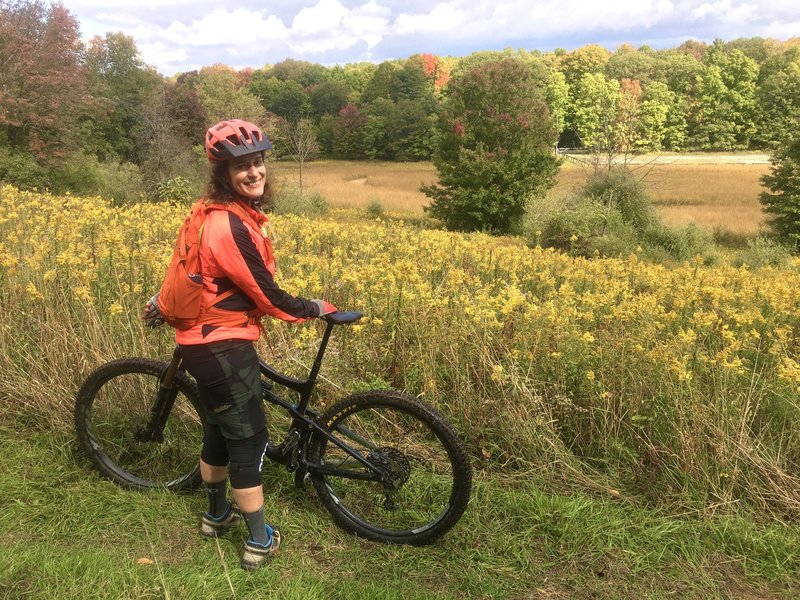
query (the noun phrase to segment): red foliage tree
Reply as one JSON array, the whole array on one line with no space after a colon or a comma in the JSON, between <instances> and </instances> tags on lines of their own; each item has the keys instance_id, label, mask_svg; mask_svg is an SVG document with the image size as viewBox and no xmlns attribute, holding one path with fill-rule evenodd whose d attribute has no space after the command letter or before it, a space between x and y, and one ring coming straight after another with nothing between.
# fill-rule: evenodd
<instances>
[{"instance_id":1,"label":"red foliage tree","mask_svg":"<svg viewBox=\"0 0 800 600\"><path fill-rule=\"evenodd\" d=\"M77 21L60 3L47 7L41 2L17 2L0 3L0 108L0 128L10 146L29 151L45 162L57 160L77 144L73 134L80 118L91 109L91 99L87 91L85 73L81 65L82 45Z\"/></svg>"}]
</instances>

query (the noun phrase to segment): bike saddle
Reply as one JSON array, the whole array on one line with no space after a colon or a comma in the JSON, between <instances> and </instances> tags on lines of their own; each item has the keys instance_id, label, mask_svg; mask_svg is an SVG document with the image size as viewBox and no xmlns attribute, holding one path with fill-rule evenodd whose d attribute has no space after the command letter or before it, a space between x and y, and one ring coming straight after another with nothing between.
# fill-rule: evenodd
<instances>
[{"instance_id":1,"label":"bike saddle","mask_svg":"<svg viewBox=\"0 0 800 600\"><path fill-rule=\"evenodd\" d=\"M338 311L326 315L322 318L337 325L354 323L363 317L362 313L354 311Z\"/></svg>"}]
</instances>

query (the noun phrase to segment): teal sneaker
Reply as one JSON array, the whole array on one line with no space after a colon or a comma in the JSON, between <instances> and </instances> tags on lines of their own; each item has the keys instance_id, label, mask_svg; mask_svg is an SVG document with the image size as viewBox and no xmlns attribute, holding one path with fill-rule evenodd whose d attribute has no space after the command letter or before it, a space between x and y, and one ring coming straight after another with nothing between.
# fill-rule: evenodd
<instances>
[{"instance_id":1,"label":"teal sneaker","mask_svg":"<svg viewBox=\"0 0 800 600\"><path fill-rule=\"evenodd\" d=\"M266 546L256 543L249 539L245 542L244 551L241 560L241 567L246 570L251 571L259 568L270 558L276 554L279 550L281 539L280 533L277 528L267 525L267 529L270 534L270 543Z\"/></svg>"},{"instance_id":2,"label":"teal sneaker","mask_svg":"<svg viewBox=\"0 0 800 600\"><path fill-rule=\"evenodd\" d=\"M221 518L216 519L206 512L202 517L200 532L201 536L208 538L216 538L222 535L242 520L241 514L231 506L225 514Z\"/></svg>"}]
</instances>

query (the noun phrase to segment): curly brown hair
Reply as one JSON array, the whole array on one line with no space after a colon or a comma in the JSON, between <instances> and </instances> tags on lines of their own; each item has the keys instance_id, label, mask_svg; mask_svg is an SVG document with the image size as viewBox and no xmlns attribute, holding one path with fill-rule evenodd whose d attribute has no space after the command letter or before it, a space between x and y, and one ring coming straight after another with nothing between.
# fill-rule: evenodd
<instances>
[{"instance_id":1,"label":"curly brown hair","mask_svg":"<svg viewBox=\"0 0 800 600\"><path fill-rule=\"evenodd\" d=\"M219 202L229 202L234 199L236 195L231 186L230 179L227 168L229 161L221 161L209 160L210 171L208 180L206 184L205 197L209 200ZM260 199L253 203L262 210L268 210L272 208L274 201L274 187L272 179L268 172L265 181L264 192ZM265 158L265 152L261 152L262 158Z\"/></svg>"}]
</instances>

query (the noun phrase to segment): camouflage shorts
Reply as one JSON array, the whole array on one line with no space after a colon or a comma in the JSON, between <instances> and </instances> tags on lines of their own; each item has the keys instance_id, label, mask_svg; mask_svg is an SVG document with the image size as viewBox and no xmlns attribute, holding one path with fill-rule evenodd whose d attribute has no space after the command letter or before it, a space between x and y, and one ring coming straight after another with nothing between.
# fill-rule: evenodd
<instances>
[{"instance_id":1,"label":"camouflage shorts","mask_svg":"<svg viewBox=\"0 0 800 600\"><path fill-rule=\"evenodd\" d=\"M218 425L223 436L228 439L247 439L262 431L266 424L263 405L258 357L252 341L231 340L206 344L180 346L184 365L197 382L202 406L208 423Z\"/></svg>"}]
</instances>

